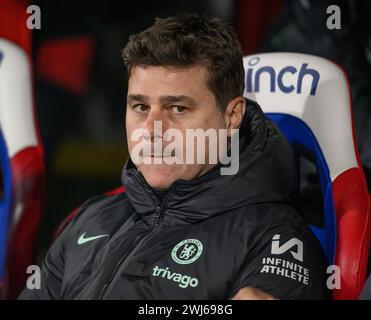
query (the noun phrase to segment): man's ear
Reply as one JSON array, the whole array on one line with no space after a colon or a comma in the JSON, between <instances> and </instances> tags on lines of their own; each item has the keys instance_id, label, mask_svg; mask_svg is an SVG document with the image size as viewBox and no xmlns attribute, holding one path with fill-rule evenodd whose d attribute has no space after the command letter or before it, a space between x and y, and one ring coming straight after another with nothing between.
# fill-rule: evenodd
<instances>
[{"instance_id":1,"label":"man's ear","mask_svg":"<svg viewBox=\"0 0 371 320\"><path fill-rule=\"evenodd\" d=\"M244 97L240 96L239 96L230 101L227 106L224 113L224 118L229 138L231 135L231 130L234 129L239 129L242 123L243 118L246 110L246 101Z\"/></svg>"}]
</instances>

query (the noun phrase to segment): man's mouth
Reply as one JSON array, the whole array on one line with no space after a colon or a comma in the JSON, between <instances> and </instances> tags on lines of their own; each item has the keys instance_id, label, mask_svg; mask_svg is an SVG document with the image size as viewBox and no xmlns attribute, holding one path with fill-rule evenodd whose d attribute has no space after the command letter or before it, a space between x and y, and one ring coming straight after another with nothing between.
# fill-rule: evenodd
<instances>
[{"instance_id":1,"label":"man's mouth","mask_svg":"<svg viewBox=\"0 0 371 320\"><path fill-rule=\"evenodd\" d=\"M166 158L175 157L176 155L176 154L175 150L172 150L171 153L162 153L148 154L142 153L142 157L161 158Z\"/></svg>"}]
</instances>

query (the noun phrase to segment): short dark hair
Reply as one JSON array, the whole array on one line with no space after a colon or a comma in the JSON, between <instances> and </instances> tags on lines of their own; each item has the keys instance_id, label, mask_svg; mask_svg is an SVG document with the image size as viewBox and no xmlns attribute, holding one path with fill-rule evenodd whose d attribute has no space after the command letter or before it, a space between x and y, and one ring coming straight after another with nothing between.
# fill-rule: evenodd
<instances>
[{"instance_id":1,"label":"short dark hair","mask_svg":"<svg viewBox=\"0 0 371 320\"><path fill-rule=\"evenodd\" d=\"M122 57L127 68L129 78L133 67L138 66L159 66L181 68L197 65L205 66L208 73L207 85L215 97L219 107L223 111L230 100L238 96L243 96L244 80L243 54L240 44L232 27L215 18L211 19L194 14L179 14L163 19L157 18L154 24L147 29L137 34L131 35L127 44L123 50Z\"/></svg>"}]
</instances>

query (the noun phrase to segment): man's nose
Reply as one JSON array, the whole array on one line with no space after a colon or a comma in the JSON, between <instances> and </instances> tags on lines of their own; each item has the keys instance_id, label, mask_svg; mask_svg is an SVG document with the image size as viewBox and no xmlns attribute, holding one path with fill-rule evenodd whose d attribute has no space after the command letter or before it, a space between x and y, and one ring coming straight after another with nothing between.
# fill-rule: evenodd
<instances>
[{"instance_id":1,"label":"man's nose","mask_svg":"<svg viewBox=\"0 0 371 320\"><path fill-rule=\"evenodd\" d=\"M150 135L151 136L146 138L149 138L154 139L155 137L157 138L161 138L164 130L165 122L165 118L161 110L154 108L150 110L148 115L144 124L144 128Z\"/></svg>"}]
</instances>

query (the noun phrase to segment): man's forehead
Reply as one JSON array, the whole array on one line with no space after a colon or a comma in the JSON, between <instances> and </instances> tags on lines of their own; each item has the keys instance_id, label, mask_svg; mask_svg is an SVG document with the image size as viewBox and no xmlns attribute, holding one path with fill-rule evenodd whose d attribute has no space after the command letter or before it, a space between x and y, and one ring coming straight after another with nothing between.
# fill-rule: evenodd
<instances>
[{"instance_id":1,"label":"man's forehead","mask_svg":"<svg viewBox=\"0 0 371 320\"><path fill-rule=\"evenodd\" d=\"M128 100L139 100L144 103L147 100L152 99L160 101L163 103L179 102L181 101L190 104L194 104L195 100L200 99L204 94L208 94L208 88L205 76L205 70L201 67L197 67L192 67L179 69L160 67L136 67L132 70L128 86Z\"/></svg>"},{"instance_id":2,"label":"man's forehead","mask_svg":"<svg viewBox=\"0 0 371 320\"><path fill-rule=\"evenodd\" d=\"M137 66L132 69L129 80L129 84L135 82L152 82L168 84L170 85L182 82L186 84L199 83L206 83L206 77L207 71L205 67L196 65L196 66L185 67L181 68L172 67L156 66Z\"/></svg>"}]
</instances>

